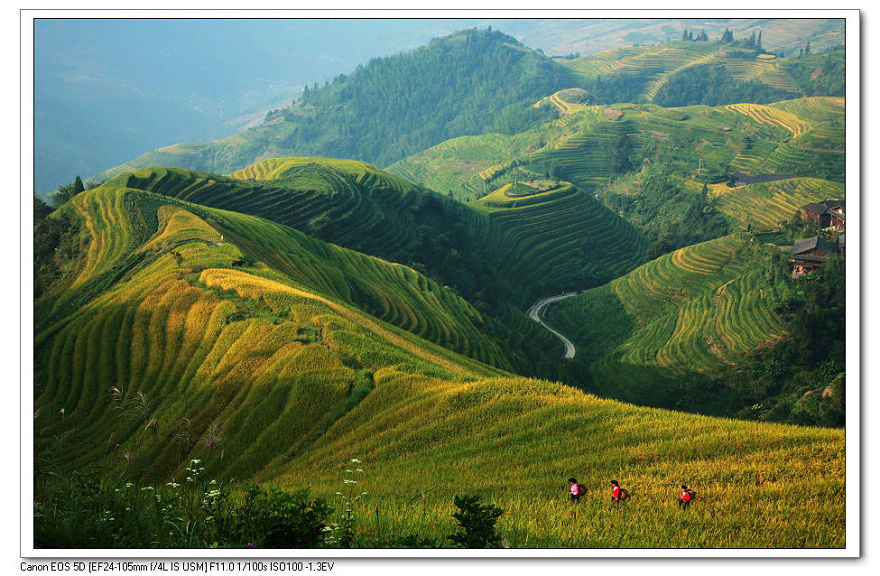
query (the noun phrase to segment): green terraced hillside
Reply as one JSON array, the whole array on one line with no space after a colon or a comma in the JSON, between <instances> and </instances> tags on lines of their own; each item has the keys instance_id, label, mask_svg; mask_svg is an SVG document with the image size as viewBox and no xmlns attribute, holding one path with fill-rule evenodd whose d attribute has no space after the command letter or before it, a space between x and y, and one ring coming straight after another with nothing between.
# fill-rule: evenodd
<instances>
[{"instance_id":1,"label":"green terraced hillside","mask_svg":"<svg viewBox=\"0 0 880 576\"><path fill-rule=\"evenodd\" d=\"M37 334L51 334L70 317L104 296L106 289L157 259L169 266L178 289L205 284L196 276L216 259L226 267L322 293L340 304L359 309L387 323L442 346L503 367L510 367L506 352L487 334L493 332L479 312L453 293L411 269L319 241L294 230L253 216L196 206L166 197L109 184L77 197L65 210L73 215L81 230L90 237L85 255L72 264L77 268L63 291L56 290L36 303ZM259 302L238 304L239 315L284 315L283 310ZM199 252L199 263L187 267L182 247Z\"/></svg>"},{"instance_id":2,"label":"green terraced hillside","mask_svg":"<svg viewBox=\"0 0 880 576\"><path fill-rule=\"evenodd\" d=\"M636 266L643 254L644 242L632 227L580 191L568 186L547 203L528 211L518 211L513 218L470 207L424 189L368 165L351 161L308 158L267 160L227 178L177 169L149 169L118 177L113 184L144 189L219 208L242 211L270 219L346 247L424 269L442 283L455 286L465 297L503 315L506 302L521 307L546 293L596 285Z\"/></svg>"},{"instance_id":3,"label":"green terraced hillside","mask_svg":"<svg viewBox=\"0 0 880 576\"><path fill-rule=\"evenodd\" d=\"M687 407L693 404L687 397L701 392L690 388L686 393L679 387L686 375L710 375L725 365L737 365L751 351L779 340L787 330L772 309L768 284L764 277L761 255L777 248L761 246L736 234L680 249L650 262L606 285L565 301L549 312L549 323L573 340L581 354L591 362L590 369L597 391L632 402ZM702 399L708 406L723 399L722 392L704 390Z\"/></svg>"},{"instance_id":4,"label":"green terraced hillside","mask_svg":"<svg viewBox=\"0 0 880 576\"><path fill-rule=\"evenodd\" d=\"M513 276L547 278L542 294L554 294L554 284L551 279L557 275L581 279L580 286L592 284L592 279L608 274L615 277L631 269L632 263L644 259L645 242L639 233L589 195L568 183L563 183L548 190L522 197L508 196L511 185L507 185L470 204L486 213L493 226L505 231L507 238L514 241L528 237L529 248L521 251L519 242L505 245L497 255L501 260L510 263L510 272ZM585 229L590 231L589 237L584 234ZM563 288L578 288L576 284Z\"/></svg>"},{"instance_id":5,"label":"green terraced hillside","mask_svg":"<svg viewBox=\"0 0 880 576\"><path fill-rule=\"evenodd\" d=\"M614 176L614 153L622 138L630 139L633 150L629 160L637 169L643 161L670 163L690 176L721 177L729 167L750 175L779 174L816 177L843 182L845 177L845 142L842 136L844 111L841 99L809 98L763 106L746 104L712 108L703 106L669 109L648 105L619 105L583 119L579 134L563 138L531 155L531 167L556 166L563 177L582 187L596 186ZM820 120L809 110L819 106L829 114Z\"/></svg>"},{"instance_id":6,"label":"green terraced hillside","mask_svg":"<svg viewBox=\"0 0 880 576\"><path fill-rule=\"evenodd\" d=\"M512 137L492 136L463 137L434 147L391 166L389 171L438 190L451 192L460 199L477 198L511 180L512 167L516 164L525 175L546 176L551 172L585 190L599 188L618 176L623 165L616 154L626 139L628 170L638 170L649 163L668 165L686 178L710 183L723 181L734 171L753 176L773 174L818 178L839 182L845 182L845 102L842 98L810 97L779 102L769 105L742 104L714 107L700 106L665 108L650 104L616 104L612 106L585 106L555 121Z\"/></svg>"},{"instance_id":7,"label":"green terraced hillside","mask_svg":"<svg viewBox=\"0 0 880 576\"><path fill-rule=\"evenodd\" d=\"M788 58L761 51L743 41L729 42L682 41L672 40L653 45L631 46L609 50L574 59L557 59L560 63L570 68L584 80L588 100L595 104L618 101L639 102L653 102L667 106L699 103L722 104L744 101L767 103L777 100L802 96L843 96L843 83L834 79L843 74L843 51L833 50L820 55L791 54ZM700 85L700 79L709 70L713 75L713 85ZM716 100L709 103L705 98ZM741 98L748 93L750 98Z\"/></svg>"},{"instance_id":8,"label":"green terraced hillside","mask_svg":"<svg viewBox=\"0 0 880 576\"><path fill-rule=\"evenodd\" d=\"M208 209L129 189L104 187L80 195L66 208L82 221L82 231L90 240L75 282L51 301L37 303L35 427L39 449L51 450L56 438L76 436L64 446L64 460L69 466L94 465L110 466L127 454L127 466L172 474L182 453L196 448L174 441L184 422L197 439L219 422L224 422L224 468L230 475L250 474L281 454L298 450L372 388L374 375L382 369L466 379L498 372L378 319L383 316L450 347L463 344L476 356L499 353L498 346L481 333L479 314L464 302L413 271L314 240L292 230L250 216ZM352 306L354 285L373 303L385 305L374 317ZM155 441L143 453L131 454L143 441L144 423Z\"/></svg>"},{"instance_id":9,"label":"green terraced hillside","mask_svg":"<svg viewBox=\"0 0 880 576\"><path fill-rule=\"evenodd\" d=\"M821 202L828 199L845 200L845 186L839 183L813 178L794 178L765 183L758 183L732 188L722 185L715 189L713 203L721 211L739 224L743 228L750 226L755 230L773 230L799 213L801 207L810 203Z\"/></svg>"},{"instance_id":10,"label":"green terraced hillside","mask_svg":"<svg viewBox=\"0 0 880 576\"><path fill-rule=\"evenodd\" d=\"M287 488L307 487L337 506L350 458L360 459L359 488L367 492L354 529L361 545L368 545L377 527L366 520L378 508L383 530L441 538L447 533L453 494L474 493L505 509L498 528L512 547L675 547L686 537L690 547L843 547L845 510L835 502L844 493L844 431L736 421L637 407L597 398L558 384L509 376L386 323L346 302L345 278L362 275L400 305L429 306L433 296L440 299L432 311L451 329L467 330L448 315L467 307L410 270L315 241L289 229L252 216L208 208L133 189L108 185L81 194L63 208L81 226L73 279L37 303L35 410L33 419L37 475L53 482L75 470L107 478L161 486L185 476L184 467L197 458L205 481L254 480ZM697 487L702 497L685 518L675 506L675 484L685 481ZM618 511L607 508L607 479L615 477L631 490L634 498ZM591 489L577 509L567 502L565 478L574 474ZM712 255L702 252L684 258L684 269L703 271ZM54 508L59 519L73 501Z\"/></svg>"}]
</instances>

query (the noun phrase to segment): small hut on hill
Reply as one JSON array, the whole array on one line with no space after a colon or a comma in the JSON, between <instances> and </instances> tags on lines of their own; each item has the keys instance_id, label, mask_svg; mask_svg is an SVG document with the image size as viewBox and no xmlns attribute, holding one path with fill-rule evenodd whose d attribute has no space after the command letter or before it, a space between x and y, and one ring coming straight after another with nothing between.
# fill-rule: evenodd
<instances>
[{"instance_id":1,"label":"small hut on hill","mask_svg":"<svg viewBox=\"0 0 880 576\"><path fill-rule=\"evenodd\" d=\"M793 265L792 277L796 277L811 272L816 269L823 266L829 257L838 254L838 245L821 237L816 236L811 238L799 239L795 239L792 251L792 257L790 261Z\"/></svg>"}]
</instances>

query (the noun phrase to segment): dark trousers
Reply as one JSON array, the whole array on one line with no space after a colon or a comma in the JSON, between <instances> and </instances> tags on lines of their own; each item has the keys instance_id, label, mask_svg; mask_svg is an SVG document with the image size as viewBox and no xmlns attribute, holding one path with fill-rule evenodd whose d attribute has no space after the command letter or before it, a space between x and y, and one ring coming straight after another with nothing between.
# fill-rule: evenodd
<instances>
[{"instance_id":1,"label":"dark trousers","mask_svg":"<svg viewBox=\"0 0 880 576\"><path fill-rule=\"evenodd\" d=\"M678 503L680 508L685 509L689 506L690 502L689 500L679 499Z\"/></svg>"}]
</instances>

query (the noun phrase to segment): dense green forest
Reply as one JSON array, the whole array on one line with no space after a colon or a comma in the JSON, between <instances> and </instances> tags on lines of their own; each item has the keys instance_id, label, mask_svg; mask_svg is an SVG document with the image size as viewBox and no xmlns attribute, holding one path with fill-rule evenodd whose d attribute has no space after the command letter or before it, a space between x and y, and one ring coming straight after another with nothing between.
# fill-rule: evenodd
<instances>
[{"instance_id":1,"label":"dense green forest","mask_svg":"<svg viewBox=\"0 0 880 576\"><path fill-rule=\"evenodd\" d=\"M571 85L574 81L573 74L566 68L522 46L514 39L497 31L468 30L432 42L411 53L372 60L365 66L358 67L350 76L340 75L330 85L309 90L289 108L268 114L267 123L280 117L294 126L282 144L284 148L310 154L358 159L380 165L387 165L408 155L454 136L492 132L516 133L556 116L552 111L535 109L532 105L540 97Z\"/></svg>"},{"instance_id":2,"label":"dense green forest","mask_svg":"<svg viewBox=\"0 0 880 576\"><path fill-rule=\"evenodd\" d=\"M722 65L714 64L707 64L690 67L672 76L656 94L653 102L668 107L676 107L703 104L712 106L742 102L761 103L765 104L788 99L797 98L800 94L783 90L758 82L738 80Z\"/></svg>"},{"instance_id":3,"label":"dense green forest","mask_svg":"<svg viewBox=\"0 0 880 576\"><path fill-rule=\"evenodd\" d=\"M845 96L846 71L845 66L845 50L842 46L826 53L805 55L787 60L785 69L796 81L806 96Z\"/></svg>"},{"instance_id":4,"label":"dense green forest","mask_svg":"<svg viewBox=\"0 0 880 576\"><path fill-rule=\"evenodd\" d=\"M612 185L602 189L601 193L610 208L621 215L640 230L651 243L647 255L647 259L653 259L678 248L725 235L729 232L729 226L724 216L713 207L707 196L707 188L697 191L683 187L681 177L675 174L668 166L659 165L642 171L637 178L623 178L626 184ZM635 188L635 192L623 193L618 190L628 184L627 188Z\"/></svg>"}]
</instances>

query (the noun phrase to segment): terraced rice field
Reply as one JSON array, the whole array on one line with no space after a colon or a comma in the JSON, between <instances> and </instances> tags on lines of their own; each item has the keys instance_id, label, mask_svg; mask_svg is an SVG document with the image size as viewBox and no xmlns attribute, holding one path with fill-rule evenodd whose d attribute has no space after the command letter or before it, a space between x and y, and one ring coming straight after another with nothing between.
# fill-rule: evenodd
<instances>
[{"instance_id":1,"label":"terraced rice field","mask_svg":"<svg viewBox=\"0 0 880 576\"><path fill-rule=\"evenodd\" d=\"M760 273L751 263L750 248L741 237L733 235L678 250L642 266L604 287L570 299L551 312L549 321L577 343L601 351L600 356L616 358L615 366L660 366L673 373L702 372L716 368L723 363L735 363L757 346L780 337L784 332L783 324L765 303L762 294ZM615 374L603 372L599 361L596 376L614 380ZM608 333L601 327L616 323L617 328ZM596 315L606 315L600 320Z\"/></svg>"},{"instance_id":2,"label":"terraced rice field","mask_svg":"<svg viewBox=\"0 0 880 576\"><path fill-rule=\"evenodd\" d=\"M595 78L596 76L607 75L617 71L633 59L653 49L647 46L629 46L599 53L572 60L559 60L562 64L568 66L585 78Z\"/></svg>"},{"instance_id":3,"label":"terraced rice field","mask_svg":"<svg viewBox=\"0 0 880 576\"><path fill-rule=\"evenodd\" d=\"M731 161L731 166L750 174L780 173L822 178L841 182L845 181L845 101L841 98L810 97L786 101L766 106L751 104L730 104L726 109L747 116L761 126L786 131L789 137L770 146L758 139L753 151L744 150Z\"/></svg>"},{"instance_id":4,"label":"terraced rice field","mask_svg":"<svg viewBox=\"0 0 880 576\"><path fill-rule=\"evenodd\" d=\"M632 406L596 398L566 387L539 381L507 378L458 383L402 376L377 379L377 388L301 457L260 474L264 482L276 478L285 485L309 486L318 493L331 493L340 487L347 458L362 460L358 486L370 494L357 511L365 537L376 530L375 509L379 509L379 531L399 528L402 532L439 537L449 530L451 495L468 491L505 510L496 526L512 548L586 548L842 546L844 507L830 500L843 492L843 433L835 430L787 427L704 417ZM632 493L632 500L616 509L608 504L608 479L616 478ZM685 481L701 495L685 516L676 507L676 488ZM589 490L576 506L567 501L565 478L576 476Z\"/></svg>"},{"instance_id":5,"label":"terraced rice field","mask_svg":"<svg viewBox=\"0 0 880 576\"><path fill-rule=\"evenodd\" d=\"M530 297L566 288L582 288L608 279L639 264L645 242L632 226L570 186L548 195L545 203L543 194L517 200L516 217L491 214L492 210L475 209L426 191L366 165L350 170L345 163L322 163L309 159L293 161L273 160L234 174L240 178L259 176L275 179L247 181L230 179L187 171L158 169L137 173L115 183L171 195L183 199L231 210L246 209L255 214L304 231L340 245L402 263L419 260L417 230L413 222L436 229L437 235L454 228L469 238L463 249L482 250L505 255L490 265L522 293L524 305ZM530 265L531 258L550 250L565 257L542 258L538 265ZM537 202L532 210L523 213L518 207Z\"/></svg>"},{"instance_id":6,"label":"terraced rice field","mask_svg":"<svg viewBox=\"0 0 880 576\"><path fill-rule=\"evenodd\" d=\"M796 138L804 134L809 129L809 124L790 112L777 108L758 104L746 103L727 105L726 109L746 115L753 119L759 123L783 128L791 133L792 136Z\"/></svg>"},{"instance_id":7,"label":"terraced rice field","mask_svg":"<svg viewBox=\"0 0 880 576\"><path fill-rule=\"evenodd\" d=\"M497 343L485 335L484 319L478 312L450 291L410 269L321 242L286 227L251 216L196 207L163 197L108 185L78 196L75 206L85 219L97 214L93 242L79 278L69 292L71 296L62 299L54 306L59 314L94 296L106 283L99 280L105 277L114 280L158 251L172 251L182 235L192 244L198 235L200 251L215 254L224 254L241 265L260 261L269 265L284 277L333 297L350 306L357 306L382 320L442 346L506 368L510 367ZM147 243L150 230L138 235L122 224L134 214L140 220L144 212L152 214L152 230L163 224L162 232ZM108 229L119 235L115 242L102 241ZM201 225L193 225L187 209L199 214ZM247 251L247 255L231 250L230 241Z\"/></svg>"},{"instance_id":8,"label":"terraced rice field","mask_svg":"<svg viewBox=\"0 0 880 576\"><path fill-rule=\"evenodd\" d=\"M773 107L793 114L805 121L812 123L833 122L842 122L845 116L846 108L845 97L808 97L774 103Z\"/></svg>"},{"instance_id":9,"label":"terraced rice field","mask_svg":"<svg viewBox=\"0 0 880 576\"><path fill-rule=\"evenodd\" d=\"M561 90L541 100L535 104L535 108L547 105L554 106L562 115L566 115L574 113L584 109L587 105L588 96L586 91L575 88Z\"/></svg>"},{"instance_id":10,"label":"terraced rice field","mask_svg":"<svg viewBox=\"0 0 880 576\"><path fill-rule=\"evenodd\" d=\"M653 101L654 97L671 76L690 67L712 62L718 58L718 54L714 52L702 55L698 54L692 54L690 58L686 56L687 52L686 50L685 55L681 55L673 61L682 62L676 67L672 68L661 74L659 78L650 85L646 93L646 97L649 102Z\"/></svg>"},{"instance_id":11,"label":"terraced rice field","mask_svg":"<svg viewBox=\"0 0 880 576\"><path fill-rule=\"evenodd\" d=\"M85 194L73 208L83 214L105 214L116 223L130 217L130 250L145 256L126 274L35 336L35 353L45 360L36 385L34 431L37 453L58 470L89 470L109 478L129 478L155 484L184 477L183 467L193 458L200 458L206 480L250 479L290 489L304 487L336 504L349 459L358 458L364 471L357 486L368 493L356 510L356 532L366 542L377 529L440 538L449 533L453 494L474 493L505 510L497 527L511 547L676 547L686 538L689 547L843 547L846 511L836 501L844 496L844 431L738 421L639 407L601 399L559 384L510 376L416 337L350 306L333 294L345 289L335 281L334 262L345 256L400 274L383 288L394 294L403 283L430 288L416 273L309 239L287 228L249 216L189 204L153 194L106 185ZM737 237L729 237L663 257L643 279L614 289L646 316L670 311L673 345L659 348L654 361L678 364L696 339L676 323L684 317L690 327L705 325L706 312L696 303L669 304L687 295L668 291L673 277L690 278L689 291L716 299L712 317L719 341L734 351L757 337L740 329L741 322L755 323L742 303L755 289L747 283L717 282L736 266ZM675 505L676 484L695 485L701 496L685 518ZM616 509L607 506L607 480L614 477L632 492L634 499ZM565 477L576 475L590 490L576 508L567 501ZM119 250L104 242L96 261L110 261ZM600 321L626 322L604 307ZM276 252L278 258L247 262Z\"/></svg>"},{"instance_id":12,"label":"terraced rice field","mask_svg":"<svg viewBox=\"0 0 880 576\"><path fill-rule=\"evenodd\" d=\"M726 69L737 79L746 82L755 82L767 85L774 88L797 94L801 94L801 89L796 82L779 62L772 59L760 58L761 54L755 60L729 60L725 62Z\"/></svg>"},{"instance_id":13,"label":"terraced rice field","mask_svg":"<svg viewBox=\"0 0 880 576\"><path fill-rule=\"evenodd\" d=\"M229 210L243 210L301 230L317 237L392 260L404 260L416 238L415 232L408 224L407 209L427 193L389 173L377 178L375 169L362 164L344 161L315 162L310 159L295 162L272 159L235 173L232 179L177 169L154 169L139 171L128 177L128 185L189 201ZM264 176L272 179L253 182L247 180L256 176Z\"/></svg>"},{"instance_id":14,"label":"terraced rice field","mask_svg":"<svg viewBox=\"0 0 880 576\"><path fill-rule=\"evenodd\" d=\"M781 222L789 220L798 213L801 206L810 203L819 202L829 199L845 199L845 186L840 183L814 178L794 178L774 182L753 184L735 188L720 187L714 195L714 203L717 208L744 228L749 225L756 229L773 229L778 227Z\"/></svg>"},{"instance_id":15,"label":"terraced rice field","mask_svg":"<svg viewBox=\"0 0 880 576\"><path fill-rule=\"evenodd\" d=\"M559 188L522 198L510 198L503 194L504 187L471 204L487 213L491 228L503 239L499 244L498 259L507 264L510 275L514 277L532 277L540 284L540 278L565 277L572 282L564 289L579 289L613 277L635 266L643 257L646 247L645 239L632 227L584 192L569 184L563 184ZM536 294L546 294L556 292L548 281Z\"/></svg>"}]
</instances>

